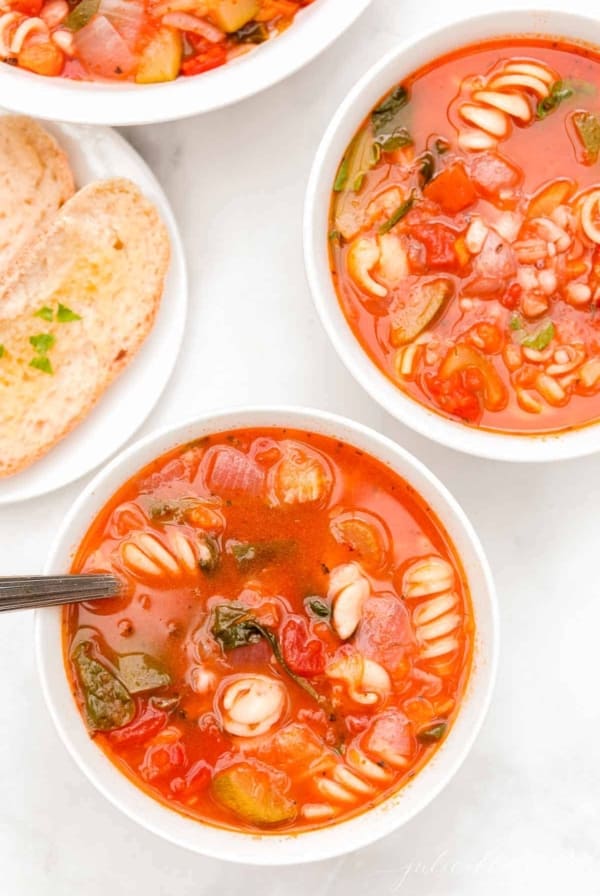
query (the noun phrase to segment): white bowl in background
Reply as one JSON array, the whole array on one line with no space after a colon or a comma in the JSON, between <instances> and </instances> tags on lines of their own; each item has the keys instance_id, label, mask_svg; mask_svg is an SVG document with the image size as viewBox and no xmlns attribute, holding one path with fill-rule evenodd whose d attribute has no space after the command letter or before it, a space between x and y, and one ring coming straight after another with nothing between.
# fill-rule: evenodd
<instances>
[{"instance_id":1,"label":"white bowl in background","mask_svg":"<svg viewBox=\"0 0 600 896\"><path fill-rule=\"evenodd\" d=\"M115 767L91 739L71 693L63 662L60 607L36 612L36 649L43 691L55 725L73 758L96 787L120 810L146 828L169 841L202 854L224 860L261 865L282 865L325 859L362 847L403 825L432 800L450 780L468 754L488 708L496 671L498 651L498 620L493 580L480 542L462 509L435 476L420 462L393 441L360 424L326 412L285 407L212 411L194 420L158 432L137 442L114 459L85 489L64 519L45 569L48 574L68 571L80 540L102 507L121 485L146 464L175 447L213 432L256 426L292 427L328 435L356 446L390 466L420 494L444 525L461 559L470 589L476 625L476 636L472 670L459 713L446 739L425 767L408 784L384 802L354 818L319 830L292 834L247 834L218 828L184 816L148 796Z\"/></svg>"},{"instance_id":2,"label":"white bowl in background","mask_svg":"<svg viewBox=\"0 0 600 896\"><path fill-rule=\"evenodd\" d=\"M461 19L442 28L411 39L389 53L363 76L347 96L332 119L318 149L309 180L304 217L304 249L308 279L319 315L333 345L348 369L368 393L393 416L421 434L449 447L482 457L510 461L553 461L587 455L600 450L600 424L587 424L579 428L546 435L519 435L479 429L454 421L434 412L410 397L391 381L368 356L356 338L346 320L337 297L330 272L327 235L331 190L341 160L351 139L376 103L403 79L424 65L456 49L499 36L530 35L570 38L580 42L600 44L600 20L568 12L520 10L488 13L474 18Z\"/></svg>"},{"instance_id":3,"label":"white bowl in background","mask_svg":"<svg viewBox=\"0 0 600 896\"><path fill-rule=\"evenodd\" d=\"M282 34L223 66L196 76L182 76L171 82L146 85L126 82L80 81L57 77L43 77L7 64L0 64L0 93L2 105L14 111L44 119L83 124L136 125L174 120L221 108L258 93L297 71L323 51L352 24L369 5L372 0L316 0L313 4L299 12L291 27Z\"/></svg>"}]
</instances>

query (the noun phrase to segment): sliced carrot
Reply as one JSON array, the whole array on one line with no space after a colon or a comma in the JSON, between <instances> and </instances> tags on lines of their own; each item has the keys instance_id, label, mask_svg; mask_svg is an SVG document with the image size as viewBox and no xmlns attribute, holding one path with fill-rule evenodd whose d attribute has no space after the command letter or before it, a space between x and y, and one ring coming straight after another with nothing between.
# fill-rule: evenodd
<instances>
[{"instance_id":1,"label":"sliced carrot","mask_svg":"<svg viewBox=\"0 0 600 896\"><path fill-rule=\"evenodd\" d=\"M18 55L18 66L41 75L50 76L56 76L61 74L64 63L64 57L61 51L52 43L48 41L43 43L33 43L25 46Z\"/></svg>"},{"instance_id":2,"label":"sliced carrot","mask_svg":"<svg viewBox=\"0 0 600 896\"><path fill-rule=\"evenodd\" d=\"M462 162L458 161L451 164L426 185L423 192L427 198L439 204L443 211L449 215L453 215L463 210L475 202L477 196L473 185Z\"/></svg>"},{"instance_id":3,"label":"sliced carrot","mask_svg":"<svg viewBox=\"0 0 600 896\"><path fill-rule=\"evenodd\" d=\"M566 178L561 178L552 182L548 185L540 190L530 201L527 213L528 218L546 217L552 214L558 206L568 201L574 194L577 188L577 184L573 180Z\"/></svg>"}]
</instances>

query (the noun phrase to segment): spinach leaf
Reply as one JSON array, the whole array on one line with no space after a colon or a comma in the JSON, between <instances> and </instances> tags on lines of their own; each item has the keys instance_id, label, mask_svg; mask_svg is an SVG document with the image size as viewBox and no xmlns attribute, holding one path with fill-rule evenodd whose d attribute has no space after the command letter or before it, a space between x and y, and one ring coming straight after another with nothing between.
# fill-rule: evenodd
<instances>
[{"instance_id":1,"label":"spinach leaf","mask_svg":"<svg viewBox=\"0 0 600 896\"><path fill-rule=\"evenodd\" d=\"M265 565L288 557L297 550L297 542L290 539L276 539L271 541L255 542L239 542L230 545L230 549L239 571L244 572L251 568Z\"/></svg>"},{"instance_id":2,"label":"spinach leaf","mask_svg":"<svg viewBox=\"0 0 600 896\"><path fill-rule=\"evenodd\" d=\"M377 137L384 135L390 136L395 131L399 112L407 105L409 99L408 90L402 85L398 85L388 96L371 114L371 119L374 131Z\"/></svg>"},{"instance_id":3,"label":"spinach leaf","mask_svg":"<svg viewBox=\"0 0 600 896\"><path fill-rule=\"evenodd\" d=\"M258 622L252 614L250 609L242 605L222 605L213 608L213 619L210 632L226 651L258 642L261 637L268 641L277 662L285 673L300 687L320 704L325 701L306 679L293 672L285 660L275 633Z\"/></svg>"},{"instance_id":4,"label":"spinach leaf","mask_svg":"<svg viewBox=\"0 0 600 896\"><path fill-rule=\"evenodd\" d=\"M405 127L400 127L395 129L391 135L385 135L378 137L374 145L380 147L382 151L392 152L405 146L409 146L413 144L413 140L407 128Z\"/></svg>"},{"instance_id":5,"label":"spinach leaf","mask_svg":"<svg viewBox=\"0 0 600 896\"><path fill-rule=\"evenodd\" d=\"M521 344L529 348L539 351L543 351L550 343L554 337L555 333L555 328L553 322L551 320L534 334L529 335L522 339Z\"/></svg>"},{"instance_id":6,"label":"spinach leaf","mask_svg":"<svg viewBox=\"0 0 600 896\"><path fill-rule=\"evenodd\" d=\"M595 164L598 160L600 153L600 118L593 113L585 111L578 111L573 114L573 122L578 136L585 150L585 160L587 164Z\"/></svg>"},{"instance_id":7,"label":"spinach leaf","mask_svg":"<svg viewBox=\"0 0 600 896\"><path fill-rule=\"evenodd\" d=\"M269 37L269 33L266 24L252 20L230 35L232 39L239 43L259 44L267 41Z\"/></svg>"},{"instance_id":8,"label":"spinach leaf","mask_svg":"<svg viewBox=\"0 0 600 896\"><path fill-rule=\"evenodd\" d=\"M432 744L440 741L446 732L447 728L447 724L444 720L433 724L423 729L417 733L417 740L423 744Z\"/></svg>"},{"instance_id":9,"label":"spinach leaf","mask_svg":"<svg viewBox=\"0 0 600 896\"><path fill-rule=\"evenodd\" d=\"M304 600L305 605L312 614L322 619L329 619L331 615L331 609L328 603L321 598L316 596L309 596Z\"/></svg>"},{"instance_id":10,"label":"spinach leaf","mask_svg":"<svg viewBox=\"0 0 600 896\"><path fill-rule=\"evenodd\" d=\"M537 103L537 118L541 120L551 113L565 100L573 96L575 90L563 81L557 81L551 86L549 95Z\"/></svg>"},{"instance_id":11,"label":"spinach leaf","mask_svg":"<svg viewBox=\"0 0 600 896\"><path fill-rule=\"evenodd\" d=\"M221 559L221 553L219 545L216 539L210 536L200 536L197 541L198 547L198 564L200 568L204 573L209 574L214 572L219 567Z\"/></svg>"},{"instance_id":12,"label":"spinach leaf","mask_svg":"<svg viewBox=\"0 0 600 896\"><path fill-rule=\"evenodd\" d=\"M88 725L91 729L107 731L122 727L132 721L135 714L135 706L130 694L120 680L101 663L92 656L93 645L89 640L80 644L73 655L73 659L83 694Z\"/></svg>"},{"instance_id":13,"label":"spinach leaf","mask_svg":"<svg viewBox=\"0 0 600 896\"><path fill-rule=\"evenodd\" d=\"M119 678L131 694L143 692L168 686L171 682L169 674L164 671L157 662L148 655L141 653L121 655L118 665Z\"/></svg>"},{"instance_id":14,"label":"spinach leaf","mask_svg":"<svg viewBox=\"0 0 600 896\"><path fill-rule=\"evenodd\" d=\"M379 234L382 235L386 234L411 210L415 202L416 197L414 192L403 202L393 214L379 229Z\"/></svg>"},{"instance_id":15,"label":"spinach leaf","mask_svg":"<svg viewBox=\"0 0 600 896\"><path fill-rule=\"evenodd\" d=\"M435 158L431 152L428 151L423 153L418 160L419 166L419 181L422 189L433 177L435 172Z\"/></svg>"}]
</instances>

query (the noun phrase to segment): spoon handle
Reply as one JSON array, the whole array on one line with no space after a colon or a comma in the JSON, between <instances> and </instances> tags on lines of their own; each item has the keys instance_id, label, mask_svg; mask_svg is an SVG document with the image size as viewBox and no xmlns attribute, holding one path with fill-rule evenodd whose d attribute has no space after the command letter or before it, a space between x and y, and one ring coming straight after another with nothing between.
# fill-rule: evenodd
<instances>
[{"instance_id":1,"label":"spoon handle","mask_svg":"<svg viewBox=\"0 0 600 896\"><path fill-rule=\"evenodd\" d=\"M121 589L121 582L110 574L91 574L89 575L72 575L0 577L0 612L12 610L44 607L118 596Z\"/></svg>"}]
</instances>

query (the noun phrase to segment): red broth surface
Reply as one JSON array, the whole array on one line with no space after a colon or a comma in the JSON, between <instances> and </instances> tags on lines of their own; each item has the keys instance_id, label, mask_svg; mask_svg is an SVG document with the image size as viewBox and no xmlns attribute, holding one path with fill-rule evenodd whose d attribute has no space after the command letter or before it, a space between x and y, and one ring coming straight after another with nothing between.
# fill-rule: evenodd
<instances>
[{"instance_id":1,"label":"red broth surface","mask_svg":"<svg viewBox=\"0 0 600 896\"><path fill-rule=\"evenodd\" d=\"M313 828L357 814L403 786L435 751L455 719L469 674L474 626L468 589L456 553L440 522L409 485L380 462L349 445L316 434L282 429L249 429L214 435L170 452L129 480L103 508L82 542L73 564L73 572L112 571L125 582L126 596L64 609L64 658L75 699L96 742L116 766L151 796L194 818L228 828L265 831Z\"/></svg>"},{"instance_id":2,"label":"red broth surface","mask_svg":"<svg viewBox=\"0 0 600 896\"><path fill-rule=\"evenodd\" d=\"M297 12L315 0L98 0L4 0L0 14L0 60L46 76L61 76L78 80L123 80L151 83L170 81L180 76L197 75L221 66L281 33L292 24Z\"/></svg>"},{"instance_id":3,"label":"red broth surface","mask_svg":"<svg viewBox=\"0 0 600 896\"><path fill-rule=\"evenodd\" d=\"M403 81L375 108L348 149L337 175L331 207L330 244L332 272L341 307L354 334L374 362L402 390L431 409L468 424L500 431L538 433L556 431L598 420L600 409L600 57L592 50L563 41L508 38L461 49L430 64Z\"/></svg>"}]
</instances>

